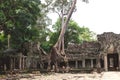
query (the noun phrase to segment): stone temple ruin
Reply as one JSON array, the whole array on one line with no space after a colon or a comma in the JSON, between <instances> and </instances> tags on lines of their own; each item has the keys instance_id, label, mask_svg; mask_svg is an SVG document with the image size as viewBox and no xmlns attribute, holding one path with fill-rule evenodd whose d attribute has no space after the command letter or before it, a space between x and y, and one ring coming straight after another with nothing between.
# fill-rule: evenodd
<instances>
[{"instance_id":1,"label":"stone temple ruin","mask_svg":"<svg viewBox=\"0 0 120 80\"><path fill-rule=\"evenodd\" d=\"M2 56L0 58L0 72L9 71L17 71L15 70L20 71L24 71L29 69L32 70L36 70L42 68L43 68L44 61L47 60L47 55L44 51L39 45L39 43L35 42L25 42L22 46L22 47L21 51L14 49L10 49L12 48L4 50Z\"/></svg>"},{"instance_id":2,"label":"stone temple ruin","mask_svg":"<svg viewBox=\"0 0 120 80\"><path fill-rule=\"evenodd\" d=\"M67 49L65 50L68 63L67 65L72 71L72 69L75 70L75 69L78 70L78 69L82 71L87 70L91 70L95 68L100 69L106 71L116 71L120 69L120 34L116 34L112 32L108 32L98 35L97 36L97 41L88 42L84 42L81 44L75 44L73 43L69 44ZM28 56L21 53L17 55L13 55L17 53L17 52L12 55L8 55L1 58L0 59L0 70L13 70L17 68L18 69L23 70L27 69L28 61L28 59L30 59L29 62L31 66L29 66L30 68L35 69L40 69L40 65L42 62L42 67L47 70L49 62L49 55L41 53L41 48L38 48L40 47L36 45L35 49L39 52L31 51L32 49L32 47L29 52L32 53L32 52L37 54L33 56L34 55ZM66 66L63 60L61 60L59 64L59 67ZM7 57L7 60L3 60L6 59ZM38 58L41 57L40 59ZM31 57L33 58L30 58ZM15 64L16 63L18 64Z\"/></svg>"},{"instance_id":3,"label":"stone temple ruin","mask_svg":"<svg viewBox=\"0 0 120 80\"><path fill-rule=\"evenodd\" d=\"M66 51L67 55L68 61L69 66L72 68L84 70L88 69L86 70L91 70L91 69L96 67L97 65L98 60L99 62L98 58L99 56L100 44L98 42L92 41L94 42L83 42L83 44L69 44L69 45Z\"/></svg>"},{"instance_id":4,"label":"stone temple ruin","mask_svg":"<svg viewBox=\"0 0 120 80\"><path fill-rule=\"evenodd\" d=\"M81 44L69 44L69 45L66 51L68 58L69 66L75 68L82 69L87 68L85 69L99 68L104 70L107 71L119 70L120 68L120 34L116 34L112 32L107 32L100 35L97 35L97 41L89 42L84 42Z\"/></svg>"}]
</instances>

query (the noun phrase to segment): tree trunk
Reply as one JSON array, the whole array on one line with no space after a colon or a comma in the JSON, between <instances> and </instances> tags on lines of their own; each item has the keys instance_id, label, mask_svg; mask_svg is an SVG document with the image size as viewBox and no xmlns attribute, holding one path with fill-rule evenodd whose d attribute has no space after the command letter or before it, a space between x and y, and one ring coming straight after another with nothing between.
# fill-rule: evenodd
<instances>
[{"instance_id":1,"label":"tree trunk","mask_svg":"<svg viewBox=\"0 0 120 80\"><path fill-rule=\"evenodd\" d=\"M77 0L74 0L70 9L67 16L66 21L65 19L64 24L62 21L62 27L60 28L62 28L58 39L56 43L53 47L51 51L51 60L54 64L56 68L55 68L57 71L57 64L60 59L61 59L65 60L66 56L64 50L64 35L67 28L67 25L71 17L75 7L76 3Z\"/></svg>"}]
</instances>

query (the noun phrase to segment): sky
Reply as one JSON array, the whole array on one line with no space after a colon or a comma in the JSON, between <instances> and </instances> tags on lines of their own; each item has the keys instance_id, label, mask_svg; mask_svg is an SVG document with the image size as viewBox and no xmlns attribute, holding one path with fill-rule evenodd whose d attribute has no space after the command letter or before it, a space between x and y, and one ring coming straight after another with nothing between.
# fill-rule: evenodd
<instances>
[{"instance_id":1,"label":"sky","mask_svg":"<svg viewBox=\"0 0 120 80\"><path fill-rule=\"evenodd\" d=\"M82 27L83 26L90 28L89 29L97 34L102 34L104 32L113 32L119 34L120 32L119 28L120 26L120 0L89 0L89 3L87 4L83 2L81 1L83 0L77 0L77 11L73 13L72 18L75 21ZM49 15L52 20L52 24L54 24L55 23L57 18L58 18L58 15L54 13L55 14L49 14Z\"/></svg>"}]
</instances>

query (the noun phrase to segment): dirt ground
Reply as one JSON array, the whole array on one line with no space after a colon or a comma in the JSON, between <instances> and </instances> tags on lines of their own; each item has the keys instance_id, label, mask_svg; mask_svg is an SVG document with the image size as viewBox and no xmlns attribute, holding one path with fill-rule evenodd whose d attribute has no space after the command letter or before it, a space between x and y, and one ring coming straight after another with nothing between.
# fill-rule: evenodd
<instances>
[{"instance_id":1,"label":"dirt ground","mask_svg":"<svg viewBox=\"0 0 120 80\"><path fill-rule=\"evenodd\" d=\"M73 74L71 73L57 73L43 74L38 75L34 74L28 74L30 75L26 78L24 78L24 77L19 80L120 80L120 72L103 72L99 74L97 73L88 74L82 73L84 74L80 73Z\"/></svg>"}]
</instances>

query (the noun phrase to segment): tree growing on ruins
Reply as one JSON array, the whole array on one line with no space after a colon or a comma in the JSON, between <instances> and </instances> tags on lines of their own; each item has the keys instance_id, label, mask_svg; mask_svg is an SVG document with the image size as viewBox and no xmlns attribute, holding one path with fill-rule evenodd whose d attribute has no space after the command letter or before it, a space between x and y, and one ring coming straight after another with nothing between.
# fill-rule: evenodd
<instances>
[{"instance_id":1,"label":"tree growing on ruins","mask_svg":"<svg viewBox=\"0 0 120 80\"><path fill-rule=\"evenodd\" d=\"M58 8L55 9L54 7L53 10L54 11L57 13L58 13L58 14L61 19L61 29L60 34L57 41L53 47L52 46L50 57L51 62L53 62L55 66L55 67L56 72L58 68L58 64L59 60L63 59L66 63L67 61L67 60L64 50L64 35L66 31L68 23L71 17L73 12L74 12L76 5L77 0L69 0L69 3L68 0L58 0L60 1L56 0L54 5L52 5ZM59 10L60 10L61 15L56 11L56 9ZM59 6L55 5L58 4L59 4ZM82 0L85 1L86 3L86 0ZM65 18L64 16L65 14Z\"/></svg>"}]
</instances>

